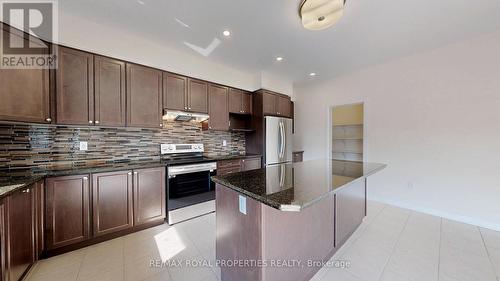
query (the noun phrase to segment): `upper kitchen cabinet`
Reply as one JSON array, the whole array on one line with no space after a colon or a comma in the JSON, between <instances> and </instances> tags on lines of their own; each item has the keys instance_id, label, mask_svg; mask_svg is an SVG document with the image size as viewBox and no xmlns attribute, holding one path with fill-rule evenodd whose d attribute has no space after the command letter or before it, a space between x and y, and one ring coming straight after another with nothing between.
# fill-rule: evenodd
<instances>
[{"instance_id":1,"label":"upper kitchen cabinet","mask_svg":"<svg viewBox=\"0 0 500 281\"><path fill-rule=\"evenodd\" d=\"M209 117L208 123L209 129L214 130L218 130L225 131L229 130L229 123L228 100L228 88L223 86L211 84L209 86Z\"/></svg>"},{"instance_id":2,"label":"upper kitchen cabinet","mask_svg":"<svg viewBox=\"0 0 500 281\"><path fill-rule=\"evenodd\" d=\"M94 107L93 64L93 55L88 53L75 50L63 47L59 47L59 51L57 75L56 114L58 124L83 125L90 125L94 124Z\"/></svg>"},{"instance_id":3,"label":"upper kitchen cabinet","mask_svg":"<svg viewBox=\"0 0 500 281\"><path fill-rule=\"evenodd\" d=\"M127 74L127 126L137 127L158 128L163 126L162 119L162 72L154 69L133 64L127 64L126 68Z\"/></svg>"},{"instance_id":4,"label":"upper kitchen cabinet","mask_svg":"<svg viewBox=\"0 0 500 281\"><path fill-rule=\"evenodd\" d=\"M175 74L169 73L163 73L163 96L164 108L174 110L188 110L187 97L187 77L181 76Z\"/></svg>"},{"instance_id":5,"label":"upper kitchen cabinet","mask_svg":"<svg viewBox=\"0 0 500 281\"><path fill-rule=\"evenodd\" d=\"M50 109L50 104L49 69L0 69L0 94L1 98L0 107L0 121L6 121L29 122L38 123L51 123L52 119ZM1 25L3 39L11 35L11 40L17 40L21 41L25 40L22 32L16 33L11 33L6 30L9 27ZM29 44L37 44L36 40L29 40Z\"/></svg>"},{"instance_id":6,"label":"upper kitchen cabinet","mask_svg":"<svg viewBox=\"0 0 500 281\"><path fill-rule=\"evenodd\" d=\"M280 94L264 90L260 90L260 94L262 94L262 98L263 114L266 115L273 115L285 117L292 118L293 106L290 97Z\"/></svg>"},{"instance_id":7,"label":"upper kitchen cabinet","mask_svg":"<svg viewBox=\"0 0 500 281\"><path fill-rule=\"evenodd\" d=\"M229 91L228 99L229 105L229 111L230 113L241 114L251 114L252 112L251 101L251 94L248 93L241 90L237 89L230 88Z\"/></svg>"},{"instance_id":8,"label":"upper kitchen cabinet","mask_svg":"<svg viewBox=\"0 0 500 281\"><path fill-rule=\"evenodd\" d=\"M125 62L104 57L98 56L94 56L94 63L95 103L95 115L94 119L96 125L109 126L126 126L126 94L125 90L126 72Z\"/></svg>"},{"instance_id":9,"label":"upper kitchen cabinet","mask_svg":"<svg viewBox=\"0 0 500 281\"><path fill-rule=\"evenodd\" d=\"M291 118L292 117L293 105L289 97L277 96L277 115Z\"/></svg>"},{"instance_id":10,"label":"upper kitchen cabinet","mask_svg":"<svg viewBox=\"0 0 500 281\"><path fill-rule=\"evenodd\" d=\"M200 80L188 78L188 85L187 106L187 110L189 111L203 113L208 113L208 83Z\"/></svg>"}]
</instances>

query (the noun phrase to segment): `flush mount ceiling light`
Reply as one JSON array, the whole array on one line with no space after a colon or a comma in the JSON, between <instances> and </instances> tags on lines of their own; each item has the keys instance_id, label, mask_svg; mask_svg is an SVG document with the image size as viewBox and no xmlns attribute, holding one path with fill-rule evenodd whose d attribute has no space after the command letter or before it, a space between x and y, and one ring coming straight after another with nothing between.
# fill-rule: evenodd
<instances>
[{"instance_id":1,"label":"flush mount ceiling light","mask_svg":"<svg viewBox=\"0 0 500 281\"><path fill-rule=\"evenodd\" d=\"M283 59L283 57L279 56L277 58L276 56L276 61L282 61Z\"/></svg>"},{"instance_id":2,"label":"flush mount ceiling light","mask_svg":"<svg viewBox=\"0 0 500 281\"><path fill-rule=\"evenodd\" d=\"M345 4L346 0L303 0L298 11L302 21L302 25L307 29L312 30L320 30L325 29L334 25L342 17Z\"/></svg>"},{"instance_id":3,"label":"flush mount ceiling light","mask_svg":"<svg viewBox=\"0 0 500 281\"><path fill-rule=\"evenodd\" d=\"M231 34L232 33L228 30L224 30L223 33L223 34L225 37L229 37Z\"/></svg>"}]
</instances>

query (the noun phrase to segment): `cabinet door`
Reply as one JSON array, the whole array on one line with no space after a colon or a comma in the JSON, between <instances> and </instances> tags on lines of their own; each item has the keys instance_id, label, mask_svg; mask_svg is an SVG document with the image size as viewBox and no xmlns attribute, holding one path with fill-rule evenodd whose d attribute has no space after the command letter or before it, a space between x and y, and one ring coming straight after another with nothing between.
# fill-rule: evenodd
<instances>
[{"instance_id":1,"label":"cabinet door","mask_svg":"<svg viewBox=\"0 0 500 281\"><path fill-rule=\"evenodd\" d=\"M28 188L17 192L7 198L7 217L8 223L7 234L7 272L8 280L19 280L24 273L35 260L34 257L34 220L34 208L33 210L34 202L33 191L32 186Z\"/></svg>"},{"instance_id":2,"label":"cabinet door","mask_svg":"<svg viewBox=\"0 0 500 281\"><path fill-rule=\"evenodd\" d=\"M264 114L275 115L277 112L277 107L276 102L277 96L271 93L264 91L263 94L263 112Z\"/></svg>"},{"instance_id":3,"label":"cabinet door","mask_svg":"<svg viewBox=\"0 0 500 281\"><path fill-rule=\"evenodd\" d=\"M7 121L30 122L41 123L51 123L49 89L49 70L35 69L0 69L0 95L1 99L0 106L0 121ZM12 35L19 40L24 40L21 34ZM3 36L8 36L11 34L2 28Z\"/></svg>"},{"instance_id":4,"label":"cabinet door","mask_svg":"<svg viewBox=\"0 0 500 281\"><path fill-rule=\"evenodd\" d=\"M44 229L45 231L44 222L45 198L45 194L44 192L45 188L45 184L43 180L35 184L34 192L35 200L34 198L35 204L34 206L35 210L35 259L39 260L38 259L41 255L44 249Z\"/></svg>"},{"instance_id":5,"label":"cabinet door","mask_svg":"<svg viewBox=\"0 0 500 281\"><path fill-rule=\"evenodd\" d=\"M229 89L228 98L228 102L229 112L232 113L236 113L238 114L242 113L242 102L243 94L241 90L231 88Z\"/></svg>"},{"instance_id":6,"label":"cabinet door","mask_svg":"<svg viewBox=\"0 0 500 281\"><path fill-rule=\"evenodd\" d=\"M209 124L209 129L214 130L218 130L225 131L229 130L229 123L228 100L228 88L226 87L211 84L209 87Z\"/></svg>"},{"instance_id":7,"label":"cabinet door","mask_svg":"<svg viewBox=\"0 0 500 281\"><path fill-rule=\"evenodd\" d=\"M240 160L242 164L241 166L241 170L244 171L259 169L261 168L261 158L248 158Z\"/></svg>"},{"instance_id":8,"label":"cabinet door","mask_svg":"<svg viewBox=\"0 0 500 281\"><path fill-rule=\"evenodd\" d=\"M166 218L166 196L165 173L165 168L161 167L161 168L148 169L134 170L134 225L140 225L148 223L161 222Z\"/></svg>"},{"instance_id":9,"label":"cabinet door","mask_svg":"<svg viewBox=\"0 0 500 281\"><path fill-rule=\"evenodd\" d=\"M291 100L285 97L278 97L278 107L277 114L281 116L288 117L292 117L292 104Z\"/></svg>"},{"instance_id":10,"label":"cabinet door","mask_svg":"<svg viewBox=\"0 0 500 281\"><path fill-rule=\"evenodd\" d=\"M243 114L251 114L252 112L252 95L249 93L243 92L242 97L242 102L241 109Z\"/></svg>"},{"instance_id":11,"label":"cabinet door","mask_svg":"<svg viewBox=\"0 0 500 281\"><path fill-rule=\"evenodd\" d=\"M361 224L362 220L366 214L366 196L365 181L358 181L343 189L334 196L336 201L335 205L336 209L335 214L335 247L341 246L356 229Z\"/></svg>"},{"instance_id":12,"label":"cabinet door","mask_svg":"<svg viewBox=\"0 0 500 281\"><path fill-rule=\"evenodd\" d=\"M122 230L129 228L133 226L133 205L132 194L133 190L132 183L132 171L121 171L119 172L101 173L92 175L93 183L92 187L93 207L93 233L96 237Z\"/></svg>"},{"instance_id":13,"label":"cabinet door","mask_svg":"<svg viewBox=\"0 0 500 281\"><path fill-rule=\"evenodd\" d=\"M0 200L0 280L3 281L7 280L5 275L6 271L5 256L6 258L6 244L7 246L6 239L6 234L5 215L6 215L4 202Z\"/></svg>"},{"instance_id":14,"label":"cabinet door","mask_svg":"<svg viewBox=\"0 0 500 281\"><path fill-rule=\"evenodd\" d=\"M105 126L126 126L126 104L125 81L125 62L103 57L95 56L94 59L95 102L95 124Z\"/></svg>"},{"instance_id":15,"label":"cabinet door","mask_svg":"<svg viewBox=\"0 0 500 281\"><path fill-rule=\"evenodd\" d=\"M81 125L92 125L94 121L93 66L93 55L79 51L62 47L59 47L57 78L56 111L58 124Z\"/></svg>"},{"instance_id":16,"label":"cabinet door","mask_svg":"<svg viewBox=\"0 0 500 281\"><path fill-rule=\"evenodd\" d=\"M132 64L127 64L127 125L134 127L142 127L155 128L162 127L162 72L154 69Z\"/></svg>"},{"instance_id":17,"label":"cabinet door","mask_svg":"<svg viewBox=\"0 0 500 281\"><path fill-rule=\"evenodd\" d=\"M46 205L45 209L46 219L45 223L46 233L46 249L52 249L84 241L90 237L89 219L90 215L89 208L89 180L88 175L79 175L75 176L70 176L50 178L46 180Z\"/></svg>"},{"instance_id":18,"label":"cabinet door","mask_svg":"<svg viewBox=\"0 0 500 281\"><path fill-rule=\"evenodd\" d=\"M163 96L164 108L174 110L187 110L187 78L185 77L169 73L163 73Z\"/></svg>"},{"instance_id":19,"label":"cabinet door","mask_svg":"<svg viewBox=\"0 0 500 281\"><path fill-rule=\"evenodd\" d=\"M208 83L206 82L194 79L188 79L188 110L190 111L202 113L208 113Z\"/></svg>"}]
</instances>

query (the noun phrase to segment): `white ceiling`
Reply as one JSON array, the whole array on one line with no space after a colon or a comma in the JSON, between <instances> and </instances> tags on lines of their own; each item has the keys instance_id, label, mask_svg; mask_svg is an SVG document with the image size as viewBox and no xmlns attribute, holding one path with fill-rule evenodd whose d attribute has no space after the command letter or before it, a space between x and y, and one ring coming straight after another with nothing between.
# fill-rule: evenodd
<instances>
[{"instance_id":1,"label":"white ceiling","mask_svg":"<svg viewBox=\"0 0 500 281\"><path fill-rule=\"evenodd\" d=\"M218 46L205 58L244 71L257 73L264 70L287 77L300 84L341 74L421 51L431 49L500 29L500 1L496 0L347 0L344 16L335 27L321 31L308 31L301 26L297 11L300 0L141 0L116 0L59 0L60 13L67 12L102 24L120 28L175 49L200 55L184 43L207 49L211 44ZM221 34L227 27L232 33L231 38L224 38ZM273 60L277 56L283 56L284 60L280 63ZM307 76L312 71L319 75L314 78ZM217 38L222 42L217 45Z\"/></svg>"}]
</instances>

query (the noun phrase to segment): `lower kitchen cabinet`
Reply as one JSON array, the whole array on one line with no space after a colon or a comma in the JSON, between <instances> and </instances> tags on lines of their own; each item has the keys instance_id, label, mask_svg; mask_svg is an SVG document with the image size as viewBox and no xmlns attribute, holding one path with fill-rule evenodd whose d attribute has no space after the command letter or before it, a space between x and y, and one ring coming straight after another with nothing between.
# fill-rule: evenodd
<instances>
[{"instance_id":1,"label":"lower kitchen cabinet","mask_svg":"<svg viewBox=\"0 0 500 281\"><path fill-rule=\"evenodd\" d=\"M12 281L20 280L23 275L35 260L34 229L34 192L33 185L29 187L18 191L6 198L6 214L5 218L6 224L6 237L5 241L6 245L6 251L5 264L7 280Z\"/></svg>"},{"instance_id":2,"label":"lower kitchen cabinet","mask_svg":"<svg viewBox=\"0 0 500 281\"><path fill-rule=\"evenodd\" d=\"M159 168L135 170L134 173L134 225L136 226L146 224L148 223L161 222L166 218L166 196L165 173L165 168Z\"/></svg>"},{"instance_id":3,"label":"lower kitchen cabinet","mask_svg":"<svg viewBox=\"0 0 500 281\"><path fill-rule=\"evenodd\" d=\"M351 184L347 187L336 193L335 198L335 247L342 245L346 240L356 229L361 223L366 214L366 192L365 181L359 181Z\"/></svg>"},{"instance_id":4,"label":"lower kitchen cabinet","mask_svg":"<svg viewBox=\"0 0 500 281\"><path fill-rule=\"evenodd\" d=\"M96 237L133 227L133 203L132 194L133 190L132 181L132 171L119 171L121 172L100 173L92 175L92 187L93 235Z\"/></svg>"},{"instance_id":5,"label":"lower kitchen cabinet","mask_svg":"<svg viewBox=\"0 0 500 281\"><path fill-rule=\"evenodd\" d=\"M46 180L45 225L46 229L45 246L49 250L65 246L84 241L90 238L90 210L89 195L90 190L89 175L77 175L75 176L67 176L50 178Z\"/></svg>"},{"instance_id":6,"label":"lower kitchen cabinet","mask_svg":"<svg viewBox=\"0 0 500 281\"><path fill-rule=\"evenodd\" d=\"M241 171L245 171L259 169L261 168L261 158L259 157L257 158L250 158L242 159L241 162Z\"/></svg>"},{"instance_id":7,"label":"lower kitchen cabinet","mask_svg":"<svg viewBox=\"0 0 500 281\"><path fill-rule=\"evenodd\" d=\"M5 206L4 202L0 198L0 281L2 281L6 280L6 275L5 277L6 270L6 266L5 261L6 253L5 248L6 250L6 240L5 242L6 237L5 214Z\"/></svg>"}]
</instances>

